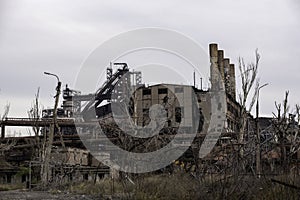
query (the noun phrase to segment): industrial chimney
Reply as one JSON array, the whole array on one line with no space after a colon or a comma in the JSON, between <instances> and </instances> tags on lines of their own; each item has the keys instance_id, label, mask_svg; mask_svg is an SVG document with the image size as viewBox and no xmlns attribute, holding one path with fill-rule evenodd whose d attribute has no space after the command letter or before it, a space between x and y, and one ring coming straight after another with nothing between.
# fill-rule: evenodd
<instances>
[{"instance_id":1,"label":"industrial chimney","mask_svg":"<svg viewBox=\"0 0 300 200\"><path fill-rule=\"evenodd\" d=\"M218 66L218 45L213 43L214 44L209 44L210 60L211 64L210 69L211 89L213 90L216 89L218 81L218 75L219 71Z\"/></svg>"},{"instance_id":2,"label":"industrial chimney","mask_svg":"<svg viewBox=\"0 0 300 200\"><path fill-rule=\"evenodd\" d=\"M211 64L210 70L211 82L211 89L215 89L219 86L217 86L220 82L219 83L219 78L223 78L226 93L230 95L231 97L235 99L236 97L236 87L235 72L235 68L234 64L230 64L230 59L228 58L224 58L224 51L222 50L218 50L218 45L214 43L213 43L209 45L210 60Z\"/></svg>"},{"instance_id":3,"label":"industrial chimney","mask_svg":"<svg viewBox=\"0 0 300 200\"><path fill-rule=\"evenodd\" d=\"M219 70L223 81L225 82L225 77L224 66L223 62L224 56L224 51L222 50L218 50L218 68Z\"/></svg>"}]
</instances>

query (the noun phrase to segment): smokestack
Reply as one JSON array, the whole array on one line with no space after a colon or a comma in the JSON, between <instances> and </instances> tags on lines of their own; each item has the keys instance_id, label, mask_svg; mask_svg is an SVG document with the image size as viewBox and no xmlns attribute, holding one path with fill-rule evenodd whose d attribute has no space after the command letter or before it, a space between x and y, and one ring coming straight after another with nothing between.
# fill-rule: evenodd
<instances>
[{"instance_id":1,"label":"smokestack","mask_svg":"<svg viewBox=\"0 0 300 200\"><path fill-rule=\"evenodd\" d=\"M216 88L216 84L218 80L218 45L213 43L214 44L209 44L210 60L211 64L210 69L211 88L211 89L215 89Z\"/></svg>"},{"instance_id":2,"label":"smokestack","mask_svg":"<svg viewBox=\"0 0 300 200\"><path fill-rule=\"evenodd\" d=\"M230 62L229 58L224 58L223 61L224 68L225 80L224 79L225 89L226 93L228 94L230 93L230 89L229 74Z\"/></svg>"},{"instance_id":3,"label":"smokestack","mask_svg":"<svg viewBox=\"0 0 300 200\"><path fill-rule=\"evenodd\" d=\"M225 77L224 66L223 62L224 56L224 51L222 50L218 50L218 68L219 70L223 81L225 81Z\"/></svg>"},{"instance_id":4,"label":"smokestack","mask_svg":"<svg viewBox=\"0 0 300 200\"><path fill-rule=\"evenodd\" d=\"M217 51L218 53L218 45L214 43L213 43L209 45L210 55L212 57L217 58L218 54Z\"/></svg>"},{"instance_id":5,"label":"smokestack","mask_svg":"<svg viewBox=\"0 0 300 200\"><path fill-rule=\"evenodd\" d=\"M229 74L230 78L231 94L231 95L235 100L236 98L236 85L235 72L235 68L234 64L230 64Z\"/></svg>"}]
</instances>

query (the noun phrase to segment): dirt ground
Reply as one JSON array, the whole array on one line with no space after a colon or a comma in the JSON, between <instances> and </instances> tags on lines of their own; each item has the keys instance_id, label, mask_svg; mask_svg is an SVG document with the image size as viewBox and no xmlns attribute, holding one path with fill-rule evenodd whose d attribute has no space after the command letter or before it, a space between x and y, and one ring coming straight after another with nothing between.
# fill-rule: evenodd
<instances>
[{"instance_id":1,"label":"dirt ground","mask_svg":"<svg viewBox=\"0 0 300 200\"><path fill-rule=\"evenodd\" d=\"M94 196L73 194L63 193L59 193L53 194L48 192L38 191L27 191L19 190L15 190L13 191L1 191L0 194L0 200L78 200L92 200L107 199L111 199L109 198L103 198Z\"/></svg>"}]
</instances>

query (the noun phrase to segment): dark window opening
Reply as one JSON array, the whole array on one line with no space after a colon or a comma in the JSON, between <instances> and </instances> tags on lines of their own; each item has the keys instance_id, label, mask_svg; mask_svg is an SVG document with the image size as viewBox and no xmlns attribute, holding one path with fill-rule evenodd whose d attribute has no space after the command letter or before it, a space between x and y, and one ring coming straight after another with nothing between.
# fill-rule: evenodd
<instances>
[{"instance_id":1,"label":"dark window opening","mask_svg":"<svg viewBox=\"0 0 300 200\"><path fill-rule=\"evenodd\" d=\"M143 95L151 95L151 89L143 89Z\"/></svg>"},{"instance_id":2,"label":"dark window opening","mask_svg":"<svg viewBox=\"0 0 300 200\"><path fill-rule=\"evenodd\" d=\"M12 178L10 174L8 175L7 176L7 183L12 183Z\"/></svg>"},{"instance_id":3,"label":"dark window opening","mask_svg":"<svg viewBox=\"0 0 300 200\"><path fill-rule=\"evenodd\" d=\"M178 124L179 123L182 121L183 112L183 108L179 107L176 107L175 110L175 120Z\"/></svg>"},{"instance_id":4,"label":"dark window opening","mask_svg":"<svg viewBox=\"0 0 300 200\"><path fill-rule=\"evenodd\" d=\"M171 125L171 120L166 121L168 122L168 127L171 127L172 123Z\"/></svg>"},{"instance_id":5,"label":"dark window opening","mask_svg":"<svg viewBox=\"0 0 300 200\"><path fill-rule=\"evenodd\" d=\"M168 94L168 89L166 88L159 88L158 90L158 94Z\"/></svg>"},{"instance_id":6,"label":"dark window opening","mask_svg":"<svg viewBox=\"0 0 300 200\"><path fill-rule=\"evenodd\" d=\"M27 175L22 175L21 180L22 183L26 182L27 177L25 176Z\"/></svg>"},{"instance_id":7,"label":"dark window opening","mask_svg":"<svg viewBox=\"0 0 300 200\"><path fill-rule=\"evenodd\" d=\"M148 117L149 113L149 109L143 109L143 115L147 115Z\"/></svg>"}]
</instances>

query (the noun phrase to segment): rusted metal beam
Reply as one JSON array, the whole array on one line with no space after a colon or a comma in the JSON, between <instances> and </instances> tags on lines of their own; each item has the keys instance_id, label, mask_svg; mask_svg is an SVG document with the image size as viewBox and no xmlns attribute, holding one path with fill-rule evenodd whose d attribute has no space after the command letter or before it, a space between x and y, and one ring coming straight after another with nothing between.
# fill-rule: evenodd
<instances>
[{"instance_id":1,"label":"rusted metal beam","mask_svg":"<svg viewBox=\"0 0 300 200\"><path fill-rule=\"evenodd\" d=\"M4 126L30 126L34 127L39 126L39 127L50 126L50 125L53 121L53 119L51 118L34 119L28 118L5 118L4 120L0 121L1 127ZM57 121L60 126L74 126L74 119L66 118L58 118Z\"/></svg>"}]
</instances>

